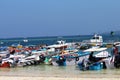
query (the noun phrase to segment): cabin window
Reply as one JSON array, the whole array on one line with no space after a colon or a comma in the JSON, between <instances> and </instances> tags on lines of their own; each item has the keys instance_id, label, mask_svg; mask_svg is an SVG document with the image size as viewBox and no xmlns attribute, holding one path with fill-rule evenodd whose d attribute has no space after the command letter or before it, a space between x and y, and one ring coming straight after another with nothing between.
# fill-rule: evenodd
<instances>
[{"instance_id":1,"label":"cabin window","mask_svg":"<svg viewBox=\"0 0 120 80\"><path fill-rule=\"evenodd\" d=\"M99 39L99 37L96 37L96 39Z\"/></svg>"},{"instance_id":2,"label":"cabin window","mask_svg":"<svg viewBox=\"0 0 120 80\"><path fill-rule=\"evenodd\" d=\"M99 37L93 37L93 39L99 39Z\"/></svg>"}]
</instances>

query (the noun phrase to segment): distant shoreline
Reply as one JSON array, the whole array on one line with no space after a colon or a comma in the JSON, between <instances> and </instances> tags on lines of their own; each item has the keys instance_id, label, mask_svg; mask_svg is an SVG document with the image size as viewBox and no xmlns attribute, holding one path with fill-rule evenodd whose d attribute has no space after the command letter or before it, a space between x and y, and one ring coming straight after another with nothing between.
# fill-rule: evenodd
<instances>
[{"instance_id":1,"label":"distant shoreline","mask_svg":"<svg viewBox=\"0 0 120 80\"><path fill-rule=\"evenodd\" d=\"M14 37L2 37L4 38L0 37L0 39L24 39L37 38L59 38L60 39L64 37L76 37L89 36L93 36L95 34L90 34L88 35L62 35L48 36L26 36L16 37L18 36ZM103 34L99 34L97 35L107 36L111 36L111 35L106 33L106 35L104 32ZM120 36L120 34L116 34L113 36Z\"/></svg>"},{"instance_id":2,"label":"distant shoreline","mask_svg":"<svg viewBox=\"0 0 120 80\"><path fill-rule=\"evenodd\" d=\"M75 37L79 36L77 37L84 36L93 36L91 35L59 35L57 36L36 36L30 37L32 36L24 37L10 37L6 38L8 37L4 38L0 38L1 39L22 39L26 38L24 39L28 38L26 39L31 38L49 38L54 37L52 38L56 37L59 38L66 37L70 37L75 36Z\"/></svg>"}]
</instances>

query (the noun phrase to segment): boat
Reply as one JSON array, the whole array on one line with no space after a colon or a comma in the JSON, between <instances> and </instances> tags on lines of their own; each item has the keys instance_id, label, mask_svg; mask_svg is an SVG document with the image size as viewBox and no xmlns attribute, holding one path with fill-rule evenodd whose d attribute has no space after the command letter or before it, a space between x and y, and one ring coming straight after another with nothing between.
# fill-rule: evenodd
<instances>
[{"instance_id":1,"label":"boat","mask_svg":"<svg viewBox=\"0 0 120 80\"><path fill-rule=\"evenodd\" d=\"M62 40L61 41L57 41L57 43L52 45L46 46L49 48L50 48L61 49L59 50L67 48L68 44L64 43L66 42Z\"/></svg>"},{"instance_id":2,"label":"boat","mask_svg":"<svg viewBox=\"0 0 120 80\"><path fill-rule=\"evenodd\" d=\"M28 39L24 39L23 42L28 42Z\"/></svg>"},{"instance_id":3,"label":"boat","mask_svg":"<svg viewBox=\"0 0 120 80\"><path fill-rule=\"evenodd\" d=\"M86 43L94 46L102 46L103 44L103 37L101 35L95 34L94 35L90 40L83 40L82 43Z\"/></svg>"},{"instance_id":4,"label":"boat","mask_svg":"<svg viewBox=\"0 0 120 80\"><path fill-rule=\"evenodd\" d=\"M93 43L98 43L96 44L101 45L103 43L103 39L102 36L95 34L91 40L90 38L90 42Z\"/></svg>"},{"instance_id":5,"label":"boat","mask_svg":"<svg viewBox=\"0 0 120 80\"><path fill-rule=\"evenodd\" d=\"M96 70L107 69L116 68L114 66L114 62L110 62L112 61L112 56L111 55L107 50L107 48L90 48L92 49L88 49L83 52L89 52L93 53L92 56L93 56L92 59L94 59L94 63L93 61L91 62L89 58L86 58L79 62L78 65L79 69L82 70ZM89 56L90 58L90 55Z\"/></svg>"},{"instance_id":6,"label":"boat","mask_svg":"<svg viewBox=\"0 0 120 80\"><path fill-rule=\"evenodd\" d=\"M47 46L49 48L53 48L62 50L63 49L67 48L75 43L67 43L63 40L60 40L55 43L55 44Z\"/></svg>"},{"instance_id":7,"label":"boat","mask_svg":"<svg viewBox=\"0 0 120 80\"><path fill-rule=\"evenodd\" d=\"M72 48L72 50L68 50L68 49L61 51L61 53L57 55L53 56L52 57L52 65L57 66L66 66L75 65L80 61L81 61L85 58L89 56L89 52L85 52L76 50L77 49Z\"/></svg>"},{"instance_id":8,"label":"boat","mask_svg":"<svg viewBox=\"0 0 120 80\"><path fill-rule=\"evenodd\" d=\"M120 42L114 42L113 45L115 45L119 47L120 46Z\"/></svg>"},{"instance_id":9,"label":"boat","mask_svg":"<svg viewBox=\"0 0 120 80\"><path fill-rule=\"evenodd\" d=\"M40 54L49 55L49 53L54 53L55 51L55 49L53 48L49 48L45 47L47 48L41 48L37 50L34 50L30 53L33 54L37 54L42 55Z\"/></svg>"},{"instance_id":10,"label":"boat","mask_svg":"<svg viewBox=\"0 0 120 80\"><path fill-rule=\"evenodd\" d=\"M40 56L38 55L33 55L23 58L19 59L18 64L17 62L17 66L21 67L22 65L22 67L26 66L37 65L43 63L45 59L45 57L41 55Z\"/></svg>"}]
</instances>

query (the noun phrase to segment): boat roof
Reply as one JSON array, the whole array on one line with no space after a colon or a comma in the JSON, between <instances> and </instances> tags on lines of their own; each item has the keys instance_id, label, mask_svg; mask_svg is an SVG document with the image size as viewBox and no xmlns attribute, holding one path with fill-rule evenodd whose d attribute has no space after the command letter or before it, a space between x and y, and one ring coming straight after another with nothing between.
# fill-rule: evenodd
<instances>
[{"instance_id":1,"label":"boat roof","mask_svg":"<svg viewBox=\"0 0 120 80\"><path fill-rule=\"evenodd\" d=\"M92 52L99 51L103 51L107 49L108 48L91 48L83 51L86 52Z\"/></svg>"},{"instance_id":2,"label":"boat roof","mask_svg":"<svg viewBox=\"0 0 120 80\"><path fill-rule=\"evenodd\" d=\"M103 51L101 52L100 52L94 55L96 57L107 57L111 55L107 52L109 51Z\"/></svg>"},{"instance_id":3,"label":"boat roof","mask_svg":"<svg viewBox=\"0 0 120 80\"><path fill-rule=\"evenodd\" d=\"M51 48L55 48L65 46L69 45L67 44L57 44L48 46L47 47Z\"/></svg>"}]
</instances>

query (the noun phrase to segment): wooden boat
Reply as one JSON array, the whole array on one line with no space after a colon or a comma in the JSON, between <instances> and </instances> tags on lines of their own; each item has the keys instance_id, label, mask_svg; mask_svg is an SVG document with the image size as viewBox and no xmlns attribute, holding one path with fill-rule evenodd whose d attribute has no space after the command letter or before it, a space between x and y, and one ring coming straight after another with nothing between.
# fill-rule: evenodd
<instances>
[{"instance_id":1,"label":"wooden boat","mask_svg":"<svg viewBox=\"0 0 120 80\"><path fill-rule=\"evenodd\" d=\"M64 51L64 54L57 55L52 57L52 64L55 66L69 66L67 65L71 66L69 65L75 65L80 61L81 61L85 58L89 56L89 52L84 52L80 51L74 52L71 53L67 52Z\"/></svg>"}]
</instances>

